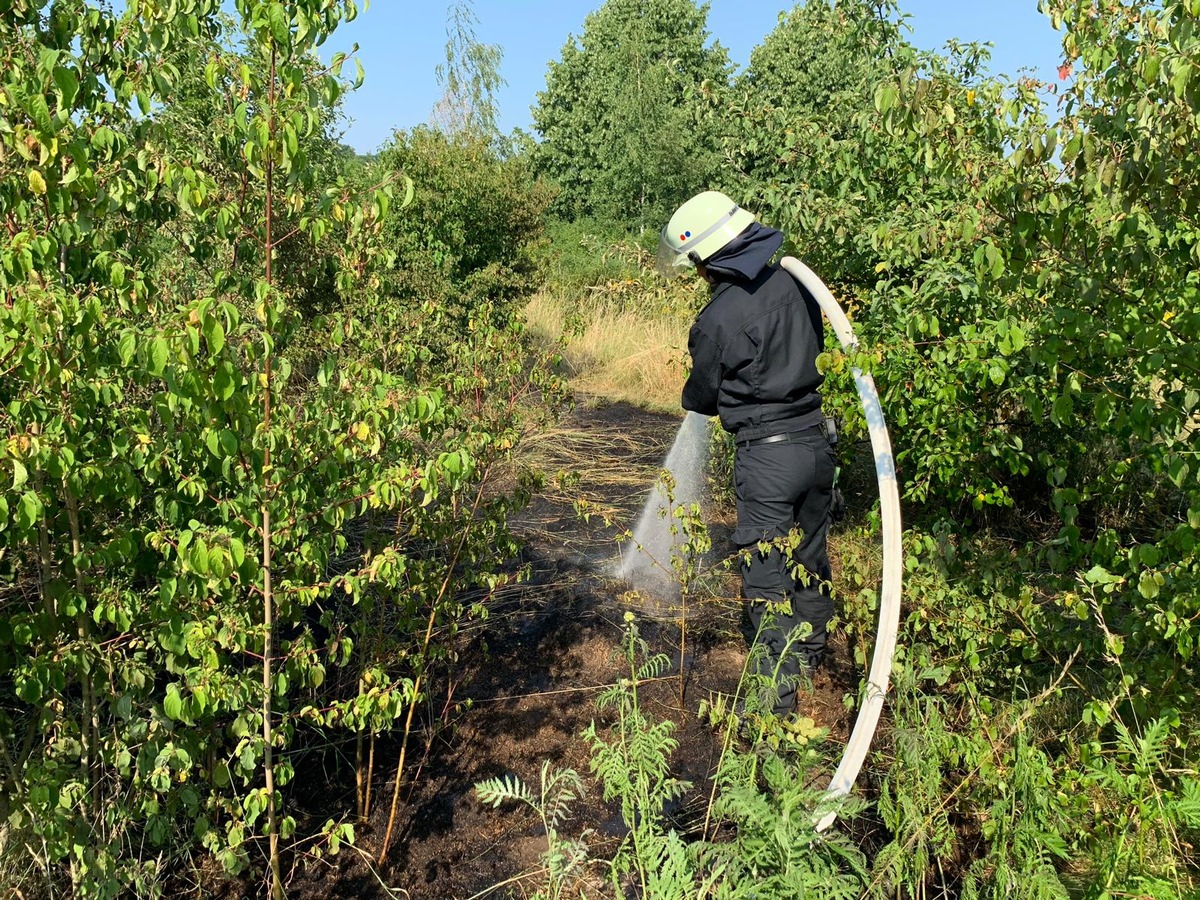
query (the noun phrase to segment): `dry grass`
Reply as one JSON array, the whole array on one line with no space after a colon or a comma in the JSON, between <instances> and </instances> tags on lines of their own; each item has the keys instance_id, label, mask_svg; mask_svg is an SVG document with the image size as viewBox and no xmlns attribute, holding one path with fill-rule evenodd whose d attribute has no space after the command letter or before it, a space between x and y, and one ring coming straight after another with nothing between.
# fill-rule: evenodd
<instances>
[{"instance_id":1,"label":"dry grass","mask_svg":"<svg viewBox=\"0 0 1200 900\"><path fill-rule=\"evenodd\" d=\"M534 296L524 312L531 333L548 344L565 338L563 356L573 387L580 392L657 409L679 410L680 394L686 375L688 321L678 314L651 312L629 307L620 308L604 302L603 298L580 305L580 311L573 315L568 312L571 303L561 295L545 290Z\"/></svg>"},{"instance_id":2,"label":"dry grass","mask_svg":"<svg viewBox=\"0 0 1200 900\"><path fill-rule=\"evenodd\" d=\"M648 489L659 473L658 463L669 449L671 434L664 434L657 442L648 442L645 434L611 430L595 431L570 423L564 426L548 429L526 442L525 462L552 476L540 495L553 504L580 507L606 521L621 520L621 507L639 507ZM648 455L656 461L649 464L639 462L638 457Z\"/></svg>"}]
</instances>

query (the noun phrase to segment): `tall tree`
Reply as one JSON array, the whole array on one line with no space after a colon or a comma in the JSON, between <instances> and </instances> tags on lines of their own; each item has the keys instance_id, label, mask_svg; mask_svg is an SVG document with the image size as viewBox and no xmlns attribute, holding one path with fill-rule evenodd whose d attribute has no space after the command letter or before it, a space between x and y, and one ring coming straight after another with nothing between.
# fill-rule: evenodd
<instances>
[{"instance_id":1,"label":"tall tree","mask_svg":"<svg viewBox=\"0 0 1200 900\"><path fill-rule=\"evenodd\" d=\"M457 0L449 9L444 63L437 66L436 77L444 92L431 113L431 124L449 134L464 134L491 139L498 135L496 92L506 83L500 73L503 51L498 45L481 43L477 38L475 30L478 20L471 0Z\"/></svg>"},{"instance_id":2,"label":"tall tree","mask_svg":"<svg viewBox=\"0 0 1200 900\"><path fill-rule=\"evenodd\" d=\"M935 245L951 241L945 232L962 211L975 208L978 185L962 175L991 170L1003 157L1004 135L999 131L955 132L952 110L946 147L963 157L948 175L928 133L887 131L881 115L900 102L900 83L939 112L947 104L961 103L966 110L976 110L974 96L985 97L986 48L955 43L944 53L922 53L908 41L908 28L895 0L810 0L781 15L777 26L752 53L750 64L730 91L716 95L708 113L720 128L726 167L721 178L732 193L798 242L795 248L824 272L836 272L843 285L873 286L879 277L878 244L901 234L916 244L894 261L893 275L909 268ZM928 216L923 227L909 227L914 220ZM930 133L942 121L930 114Z\"/></svg>"},{"instance_id":3,"label":"tall tree","mask_svg":"<svg viewBox=\"0 0 1200 900\"><path fill-rule=\"evenodd\" d=\"M825 123L849 118L863 106L870 106L874 82L894 72L899 64L896 52L905 44L903 20L890 0L809 0L780 15L777 26L752 52L749 65L737 80L737 86L753 91L763 102L792 114L811 118L819 116Z\"/></svg>"},{"instance_id":4,"label":"tall tree","mask_svg":"<svg viewBox=\"0 0 1200 900\"><path fill-rule=\"evenodd\" d=\"M570 37L559 60L550 64L546 89L539 93L533 122L542 139L534 155L536 168L559 183L558 212L567 216L596 215L638 228L657 222L678 202L713 178L720 163L715 141L695 115L696 97L709 83L726 84L731 71L727 53L719 43L708 44L707 5L697 6L693 0L610 0L586 19L581 38Z\"/></svg>"}]
</instances>

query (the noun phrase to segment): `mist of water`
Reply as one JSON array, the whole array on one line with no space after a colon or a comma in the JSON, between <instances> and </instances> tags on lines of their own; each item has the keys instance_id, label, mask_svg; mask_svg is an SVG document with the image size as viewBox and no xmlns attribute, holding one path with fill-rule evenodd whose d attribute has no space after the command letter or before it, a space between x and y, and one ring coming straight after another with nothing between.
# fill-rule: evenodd
<instances>
[{"instance_id":1,"label":"mist of water","mask_svg":"<svg viewBox=\"0 0 1200 900\"><path fill-rule=\"evenodd\" d=\"M681 555L681 546L686 540L678 521L674 520L676 534L672 534L671 508L663 481L659 478L650 493L633 534L633 539L623 555L616 574L648 598L668 604L679 601L681 591L672 561ZM703 493L708 446L708 420L701 415L689 412L680 427L662 468L669 472L673 481L673 506L677 507L700 501Z\"/></svg>"}]
</instances>

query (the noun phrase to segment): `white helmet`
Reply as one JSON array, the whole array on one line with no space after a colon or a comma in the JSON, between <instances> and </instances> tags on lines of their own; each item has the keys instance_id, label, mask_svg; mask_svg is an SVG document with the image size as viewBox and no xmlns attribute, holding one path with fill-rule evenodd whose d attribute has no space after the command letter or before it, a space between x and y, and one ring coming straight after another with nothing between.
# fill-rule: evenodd
<instances>
[{"instance_id":1,"label":"white helmet","mask_svg":"<svg viewBox=\"0 0 1200 900\"><path fill-rule=\"evenodd\" d=\"M688 200L675 212L661 233L658 256L658 271L666 277L677 275L680 270L705 261L725 246L756 220L753 214L741 208L725 194L715 191L705 191Z\"/></svg>"}]
</instances>

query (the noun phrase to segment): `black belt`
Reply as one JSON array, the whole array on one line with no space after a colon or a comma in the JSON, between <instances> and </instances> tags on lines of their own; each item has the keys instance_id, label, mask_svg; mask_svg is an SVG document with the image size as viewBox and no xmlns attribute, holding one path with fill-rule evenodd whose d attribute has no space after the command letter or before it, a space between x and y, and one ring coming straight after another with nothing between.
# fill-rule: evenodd
<instances>
[{"instance_id":1,"label":"black belt","mask_svg":"<svg viewBox=\"0 0 1200 900\"><path fill-rule=\"evenodd\" d=\"M742 441L736 441L738 448L746 448L764 444L784 442L791 442L799 440L799 436L814 428L820 428L824 429L826 423L820 422L803 429L771 435L759 438Z\"/></svg>"}]
</instances>

